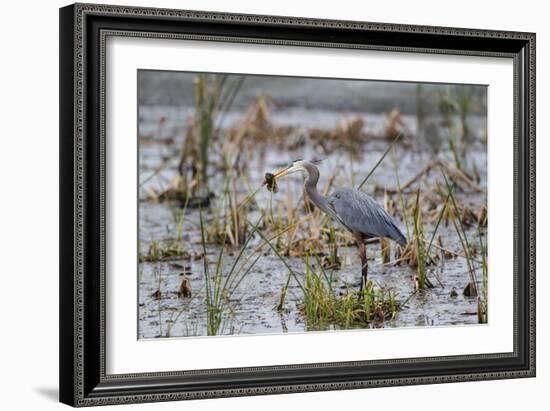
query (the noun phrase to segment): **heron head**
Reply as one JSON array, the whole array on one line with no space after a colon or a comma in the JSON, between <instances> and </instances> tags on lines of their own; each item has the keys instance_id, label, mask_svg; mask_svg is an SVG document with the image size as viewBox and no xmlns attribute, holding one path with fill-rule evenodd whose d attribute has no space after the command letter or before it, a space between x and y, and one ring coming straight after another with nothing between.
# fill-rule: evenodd
<instances>
[{"instance_id":1,"label":"heron head","mask_svg":"<svg viewBox=\"0 0 550 411\"><path fill-rule=\"evenodd\" d=\"M305 168L303 164L304 160L299 159L294 161L285 167L279 170L274 174L274 179L278 179L287 175L295 173L301 171L305 171Z\"/></svg>"},{"instance_id":2,"label":"heron head","mask_svg":"<svg viewBox=\"0 0 550 411\"><path fill-rule=\"evenodd\" d=\"M313 160L309 161L300 159L294 161L287 166L277 171L272 177L276 180L285 176L291 174L301 171L305 172L309 172L309 168L314 165L319 163L322 160Z\"/></svg>"}]
</instances>

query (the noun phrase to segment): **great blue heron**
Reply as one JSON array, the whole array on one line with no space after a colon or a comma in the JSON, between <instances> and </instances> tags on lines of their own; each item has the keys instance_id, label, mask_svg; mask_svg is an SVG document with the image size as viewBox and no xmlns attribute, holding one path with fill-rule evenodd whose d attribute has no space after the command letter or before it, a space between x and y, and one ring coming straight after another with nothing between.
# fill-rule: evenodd
<instances>
[{"instance_id":1,"label":"great blue heron","mask_svg":"<svg viewBox=\"0 0 550 411\"><path fill-rule=\"evenodd\" d=\"M399 229L391 216L375 200L365 193L351 188L339 188L326 197L320 194L316 188L320 175L319 171L315 163L318 161L297 160L275 173L272 177L272 181L293 173L301 171L307 174L304 187L307 194L314 204L352 233L357 244L362 266L362 278L360 288L361 292L367 283L368 264L364 239L372 237L388 237L403 247L406 243L406 239Z\"/></svg>"}]
</instances>

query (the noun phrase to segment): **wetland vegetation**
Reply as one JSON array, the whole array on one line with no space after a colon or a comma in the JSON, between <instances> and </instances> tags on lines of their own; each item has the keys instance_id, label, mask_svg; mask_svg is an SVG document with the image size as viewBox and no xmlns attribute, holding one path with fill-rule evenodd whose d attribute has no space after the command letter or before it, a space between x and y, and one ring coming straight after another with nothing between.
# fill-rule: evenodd
<instances>
[{"instance_id":1,"label":"wetland vegetation","mask_svg":"<svg viewBox=\"0 0 550 411\"><path fill-rule=\"evenodd\" d=\"M296 332L361 328L471 325L488 322L487 187L487 145L486 88L482 86L426 84L143 71L139 73L139 338ZM266 173L273 173L295 159L321 159L319 189L325 195L339 187L359 188L374 198L394 219L408 241L403 247L382 237L367 239L368 284L360 292L361 266L353 236L315 206L303 192L300 173L275 182L269 191L263 184Z\"/></svg>"}]
</instances>

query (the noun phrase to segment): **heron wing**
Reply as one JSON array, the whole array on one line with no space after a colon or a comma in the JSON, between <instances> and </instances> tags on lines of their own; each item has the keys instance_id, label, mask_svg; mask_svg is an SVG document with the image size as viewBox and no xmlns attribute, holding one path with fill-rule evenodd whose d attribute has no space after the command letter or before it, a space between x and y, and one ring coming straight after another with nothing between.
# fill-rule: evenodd
<instances>
[{"instance_id":1,"label":"heron wing","mask_svg":"<svg viewBox=\"0 0 550 411\"><path fill-rule=\"evenodd\" d=\"M334 211L341 223L351 231L355 232L359 232L365 235L377 237L383 236L392 239L401 245L405 244L406 240L393 219L382 207L382 206L366 193L356 190L347 188L343 188L334 191L328 198L329 205Z\"/></svg>"}]
</instances>

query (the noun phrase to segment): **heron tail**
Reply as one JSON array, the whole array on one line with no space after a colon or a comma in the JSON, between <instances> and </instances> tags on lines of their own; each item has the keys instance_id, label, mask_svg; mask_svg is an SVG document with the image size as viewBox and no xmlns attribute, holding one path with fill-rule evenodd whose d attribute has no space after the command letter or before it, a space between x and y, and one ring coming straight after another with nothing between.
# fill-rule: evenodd
<instances>
[{"instance_id":1,"label":"heron tail","mask_svg":"<svg viewBox=\"0 0 550 411\"><path fill-rule=\"evenodd\" d=\"M398 227L392 222L392 227L393 229L391 234L390 237L393 241L397 242L400 246L404 246L408 243L406 238Z\"/></svg>"},{"instance_id":2,"label":"heron tail","mask_svg":"<svg viewBox=\"0 0 550 411\"><path fill-rule=\"evenodd\" d=\"M407 241L404 235L398 230L398 235L396 238L392 238L401 246L404 247L407 243Z\"/></svg>"}]
</instances>

